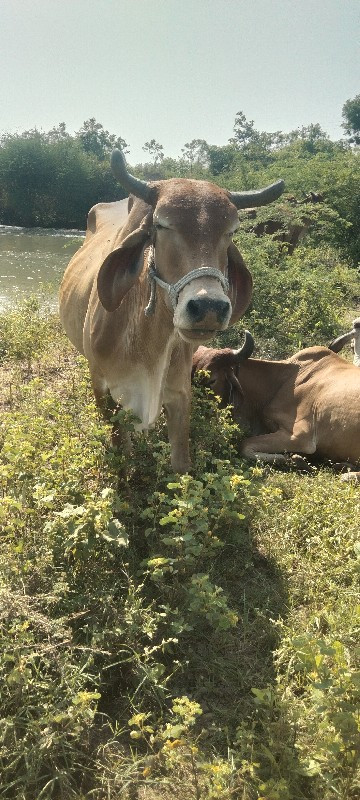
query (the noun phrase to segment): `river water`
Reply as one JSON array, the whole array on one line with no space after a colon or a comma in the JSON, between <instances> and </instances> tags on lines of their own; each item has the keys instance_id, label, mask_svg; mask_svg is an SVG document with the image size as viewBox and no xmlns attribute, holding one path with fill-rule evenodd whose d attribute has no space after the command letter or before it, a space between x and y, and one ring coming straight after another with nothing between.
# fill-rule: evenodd
<instances>
[{"instance_id":1,"label":"river water","mask_svg":"<svg viewBox=\"0 0 360 800\"><path fill-rule=\"evenodd\" d=\"M83 242L84 232L75 230L30 229L0 225L0 311L31 294L38 293L44 289L52 305L56 308L58 290L63 273L71 257Z\"/></svg>"}]
</instances>

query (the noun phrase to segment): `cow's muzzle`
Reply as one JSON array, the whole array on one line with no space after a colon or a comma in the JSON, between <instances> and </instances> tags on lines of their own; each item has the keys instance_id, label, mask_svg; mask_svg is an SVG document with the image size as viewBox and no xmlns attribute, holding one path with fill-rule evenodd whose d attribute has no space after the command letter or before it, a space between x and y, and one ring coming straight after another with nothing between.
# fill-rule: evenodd
<instances>
[{"instance_id":1,"label":"cow's muzzle","mask_svg":"<svg viewBox=\"0 0 360 800\"><path fill-rule=\"evenodd\" d=\"M156 299L156 284L168 292L174 311L177 305L180 293L190 282L201 277L214 278L221 283L223 291L229 292L229 284L228 280L220 270L210 267L202 267L192 270L173 284L169 284L161 279L157 273L155 258L155 249L153 244L149 247L148 260L148 278L151 288L149 301L145 309L145 315L148 316L154 314ZM224 318L231 313L231 306L230 301L225 301L227 308L223 308L221 313ZM204 308L199 317L199 321L204 318L205 314ZM217 313L221 312L219 308Z\"/></svg>"},{"instance_id":2,"label":"cow's muzzle","mask_svg":"<svg viewBox=\"0 0 360 800\"><path fill-rule=\"evenodd\" d=\"M186 311L190 322L194 324L194 326L201 328L201 324L204 319L209 320L209 317L213 317L215 328L222 327L229 317L231 312L231 305L229 300L215 299L204 297L198 297L189 300L186 307Z\"/></svg>"}]
</instances>

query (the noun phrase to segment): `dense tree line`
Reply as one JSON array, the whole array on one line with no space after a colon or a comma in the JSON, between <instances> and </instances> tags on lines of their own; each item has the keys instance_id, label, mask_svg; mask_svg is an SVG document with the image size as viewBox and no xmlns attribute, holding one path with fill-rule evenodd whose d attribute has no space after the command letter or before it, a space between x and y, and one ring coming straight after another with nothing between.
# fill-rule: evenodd
<instances>
[{"instance_id":1,"label":"dense tree line","mask_svg":"<svg viewBox=\"0 0 360 800\"><path fill-rule=\"evenodd\" d=\"M272 133L258 131L241 110L236 114L233 135L225 146L212 145L201 139L195 139L185 144L178 159L166 158L162 145L154 139L145 142L143 149L150 161L130 168L144 179L161 179L175 176L208 179L235 190L254 188L279 177L285 178L287 193L294 193L299 199L311 190L321 192L325 197L327 208L334 212L329 236L355 264L360 258L360 224L358 212L360 197L360 172L358 150L360 139L360 94L343 105L343 125L347 138L333 142L317 123L286 133L276 131ZM95 203L120 199L125 195L109 170L109 157L113 147L121 147L127 154L128 146L124 139L108 132L93 118L86 121L76 134L69 135L64 122L46 133L35 129L19 134L5 134L0 141L0 224L72 228L85 228L87 211Z\"/></svg>"}]
</instances>

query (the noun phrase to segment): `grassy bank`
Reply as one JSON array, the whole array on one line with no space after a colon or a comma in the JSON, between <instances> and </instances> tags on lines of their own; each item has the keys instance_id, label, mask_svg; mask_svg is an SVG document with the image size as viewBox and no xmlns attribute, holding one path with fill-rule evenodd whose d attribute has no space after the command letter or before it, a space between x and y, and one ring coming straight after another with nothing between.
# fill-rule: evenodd
<instances>
[{"instance_id":1,"label":"grassy bank","mask_svg":"<svg viewBox=\"0 0 360 800\"><path fill-rule=\"evenodd\" d=\"M360 491L323 468L307 476L252 468L237 455L240 432L200 386L195 389L192 420L193 475L180 478L171 474L163 419L147 438L138 436L125 474L123 457L110 447L110 427L99 418L92 399L85 362L75 354L62 333L56 316L41 313L35 300L0 319L1 377L1 452L0 743L0 798L83 800L181 800L319 800L355 800L360 793L359 757L359 602L358 597ZM337 272L323 302L331 306L331 286L346 302L349 285ZM253 316L261 335L267 319ZM324 327L330 322L321 308L317 318ZM276 313L278 286L275 280L272 297ZM315 314L314 299L310 298L305 312ZM340 301L331 313L341 316Z\"/></svg>"}]
</instances>

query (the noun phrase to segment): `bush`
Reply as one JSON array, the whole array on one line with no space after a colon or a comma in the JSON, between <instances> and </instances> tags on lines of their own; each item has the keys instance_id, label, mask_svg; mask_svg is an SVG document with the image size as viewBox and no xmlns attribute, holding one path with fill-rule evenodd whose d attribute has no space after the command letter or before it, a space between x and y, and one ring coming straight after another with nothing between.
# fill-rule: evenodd
<instances>
[{"instance_id":1,"label":"bush","mask_svg":"<svg viewBox=\"0 0 360 800\"><path fill-rule=\"evenodd\" d=\"M10 342L16 342L18 318L9 313L0 319L7 350L6 373L13 388L2 393L0 475L1 578L0 737L1 798L62 798L124 798L226 800L233 795L249 800L356 799L358 791L355 730L358 695L355 624L359 510L357 489L324 472L311 477L273 474L242 462L237 453L242 433L199 381L195 390L192 421L193 476L174 476L171 472L163 418L147 437L135 435L133 452L124 474L124 457L110 447L110 426L99 419L91 394L85 362L64 345L54 320L46 330L46 347L39 347L36 324L29 352L38 359L36 374L18 385L17 378L21 355L15 346L10 357ZM131 426L129 415L120 415L122 425Z\"/></svg>"},{"instance_id":2,"label":"bush","mask_svg":"<svg viewBox=\"0 0 360 800\"><path fill-rule=\"evenodd\" d=\"M217 345L239 347L242 339L241 331L245 327L252 331L259 354L269 358L284 358L305 347L316 345L326 345L343 330L345 316L349 307L354 306L358 290L358 281L355 271L346 264L332 247L326 245L315 247L298 247L292 256L288 256L280 244L269 237L258 239L252 234L241 234L237 243L253 276L254 290L252 305L239 324L216 338Z\"/></svg>"}]
</instances>

